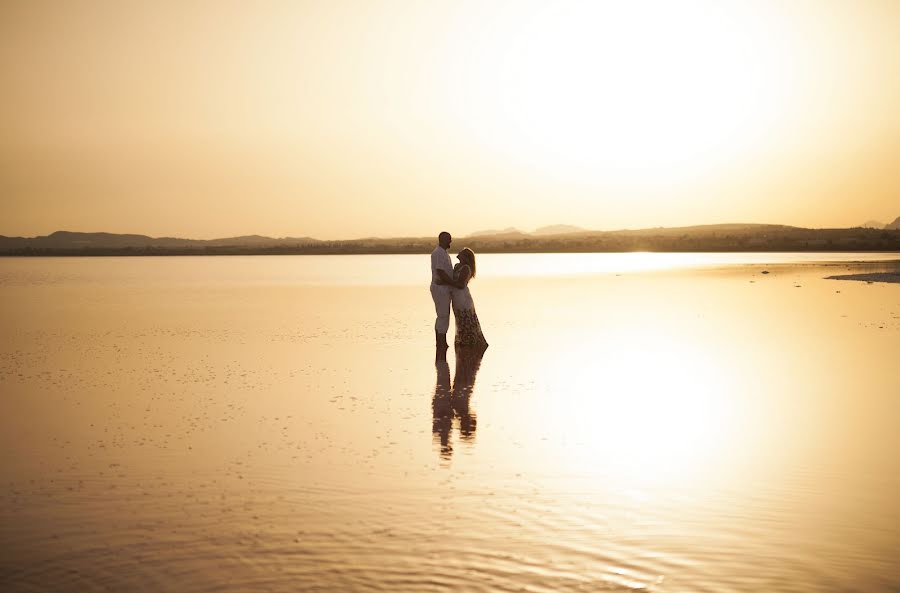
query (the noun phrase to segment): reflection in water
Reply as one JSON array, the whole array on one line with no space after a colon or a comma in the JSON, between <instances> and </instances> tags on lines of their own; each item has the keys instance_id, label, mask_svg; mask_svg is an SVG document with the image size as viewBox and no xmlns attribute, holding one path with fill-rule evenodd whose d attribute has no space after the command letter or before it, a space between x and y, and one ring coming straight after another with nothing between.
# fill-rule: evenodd
<instances>
[{"instance_id":1,"label":"reflection in water","mask_svg":"<svg viewBox=\"0 0 900 593\"><path fill-rule=\"evenodd\" d=\"M838 283L823 277L860 268L748 269L563 277L549 268L539 276L493 278L492 270L541 269L543 256L488 254L479 284L479 310L491 320L493 353L487 369L453 353L436 358L436 385L427 364L429 314L419 284L358 286L372 278L417 278L421 256L304 256L229 258L0 258L0 591L291 591L304 590L409 593L438 590L559 592L753 593L900 592L900 446L897 356L900 346L900 288L895 284ZM427 395L434 395L433 440L424 435ZM545 262L572 270L564 255ZM470 401L476 369L480 399ZM480 414L475 448L473 411Z\"/></svg>"},{"instance_id":2,"label":"reflection in water","mask_svg":"<svg viewBox=\"0 0 900 593\"><path fill-rule=\"evenodd\" d=\"M435 440L440 444L440 454L443 459L450 459L453 449L449 439L456 419L461 441L466 442L473 442L477 422L475 414L470 411L469 402L473 391L475 380L484 353L481 349L456 348L456 365L454 378L451 386L449 365L446 358L447 349L437 348L435 357L436 375L436 385L432 404L433 410L433 423L432 428Z\"/></svg>"}]
</instances>

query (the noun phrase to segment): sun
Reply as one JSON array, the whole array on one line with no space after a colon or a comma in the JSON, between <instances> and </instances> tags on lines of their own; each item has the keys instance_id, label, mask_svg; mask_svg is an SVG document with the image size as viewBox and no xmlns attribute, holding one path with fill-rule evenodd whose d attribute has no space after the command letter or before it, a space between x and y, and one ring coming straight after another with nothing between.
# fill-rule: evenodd
<instances>
[{"instance_id":1,"label":"sun","mask_svg":"<svg viewBox=\"0 0 900 593\"><path fill-rule=\"evenodd\" d=\"M765 141L771 141L789 85L779 59L784 41L763 12L752 5L722 9L718 3L613 2L576 4L556 3L527 11L528 19L499 24L491 42L467 54L479 56L466 80L468 96L457 104L459 119L466 122L481 144L497 153L570 179L630 183L664 183L719 167Z\"/></svg>"}]
</instances>

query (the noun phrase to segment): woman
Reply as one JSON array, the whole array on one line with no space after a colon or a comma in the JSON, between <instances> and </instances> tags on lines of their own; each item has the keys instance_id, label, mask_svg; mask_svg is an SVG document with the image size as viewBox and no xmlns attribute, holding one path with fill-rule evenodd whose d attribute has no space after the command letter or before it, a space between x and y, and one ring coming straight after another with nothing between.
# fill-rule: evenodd
<instances>
[{"instance_id":1,"label":"woman","mask_svg":"<svg viewBox=\"0 0 900 593\"><path fill-rule=\"evenodd\" d=\"M452 305L456 322L455 346L485 349L488 345L483 335L468 285L469 281L475 277L476 268L474 251L465 247L457 256L459 262L454 268L453 273L454 289L451 294Z\"/></svg>"}]
</instances>

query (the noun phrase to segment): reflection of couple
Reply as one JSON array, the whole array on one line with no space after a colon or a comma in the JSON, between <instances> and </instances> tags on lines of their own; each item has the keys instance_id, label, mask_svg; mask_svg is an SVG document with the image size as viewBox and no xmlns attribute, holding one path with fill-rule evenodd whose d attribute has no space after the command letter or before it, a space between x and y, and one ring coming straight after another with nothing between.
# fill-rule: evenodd
<instances>
[{"instance_id":1,"label":"reflection of couple","mask_svg":"<svg viewBox=\"0 0 900 593\"><path fill-rule=\"evenodd\" d=\"M430 288L436 311L435 333L437 346L443 348L448 346L446 337L449 327L449 316L452 303L456 326L455 346L484 350L488 345L482 333L468 284L475 275L476 269L474 252L468 248L461 250L457 256L459 263L453 268L448 251L452 240L450 233L442 232L438 238L439 245L435 248L431 255L432 282Z\"/></svg>"},{"instance_id":2,"label":"reflection of couple","mask_svg":"<svg viewBox=\"0 0 900 593\"><path fill-rule=\"evenodd\" d=\"M471 411L469 405L476 377L484 351L483 349L463 348L457 349L455 376L451 388L450 371L446 356L446 348L438 348L435 361L437 378L432 404L433 412L433 422L432 429L435 441L439 442L441 458L449 459L452 453L450 438L453 427L454 419L458 419L458 427L461 441L473 442L476 426L476 416Z\"/></svg>"}]
</instances>

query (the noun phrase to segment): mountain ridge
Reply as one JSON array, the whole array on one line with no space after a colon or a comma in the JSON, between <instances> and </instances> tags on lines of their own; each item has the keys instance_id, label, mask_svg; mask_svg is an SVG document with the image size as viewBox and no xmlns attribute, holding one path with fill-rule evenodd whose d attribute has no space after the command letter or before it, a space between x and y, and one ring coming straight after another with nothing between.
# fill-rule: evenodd
<instances>
[{"instance_id":1,"label":"mountain ridge","mask_svg":"<svg viewBox=\"0 0 900 593\"><path fill-rule=\"evenodd\" d=\"M552 225L528 234L510 227L490 234L486 231L464 237L466 245L480 252L607 252L632 251L900 251L900 217L885 229L864 228L812 229L784 225L740 223L600 231L581 229L567 225ZM418 253L431 251L435 242L435 237L407 237L340 240L321 240L309 237L291 237L275 238L258 235L247 235L205 240L102 232L92 233L57 231L48 235L29 238L0 236L0 255L169 255ZM455 246L464 246L458 239Z\"/></svg>"},{"instance_id":2,"label":"mountain ridge","mask_svg":"<svg viewBox=\"0 0 900 593\"><path fill-rule=\"evenodd\" d=\"M870 228L888 230L895 230L900 229L900 217L897 217L893 222L885 224L875 220L870 220L859 226L862 228Z\"/></svg>"},{"instance_id":3,"label":"mountain ridge","mask_svg":"<svg viewBox=\"0 0 900 593\"><path fill-rule=\"evenodd\" d=\"M29 238L25 237L9 237L0 235L0 249L21 248L51 249L130 248L143 248L152 247L165 248L219 246L269 246L281 244L309 244L321 241L310 237L294 237L274 238L257 235L246 235L206 240L171 237L154 237L138 234L123 234L104 232L82 232L59 230L48 235Z\"/></svg>"}]
</instances>

